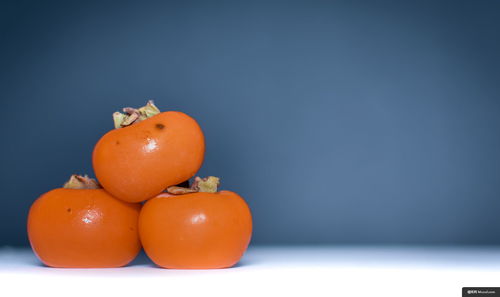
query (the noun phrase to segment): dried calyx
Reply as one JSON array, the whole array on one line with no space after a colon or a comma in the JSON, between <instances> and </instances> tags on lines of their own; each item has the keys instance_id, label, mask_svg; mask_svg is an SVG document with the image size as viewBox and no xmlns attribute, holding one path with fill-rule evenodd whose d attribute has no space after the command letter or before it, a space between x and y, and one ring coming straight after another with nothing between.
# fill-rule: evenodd
<instances>
[{"instance_id":1,"label":"dried calyx","mask_svg":"<svg viewBox=\"0 0 500 297\"><path fill-rule=\"evenodd\" d=\"M113 113L113 117L115 128L120 128L125 127L149 118L160 113L160 111L154 104L152 100L149 100L146 105L138 109L129 107L123 108L123 113L117 112Z\"/></svg>"},{"instance_id":2,"label":"dried calyx","mask_svg":"<svg viewBox=\"0 0 500 297\"><path fill-rule=\"evenodd\" d=\"M63 188L70 189L97 189L101 188L98 182L94 179L90 178L86 175L82 176L81 175L73 174L68 181L64 184Z\"/></svg>"},{"instance_id":3,"label":"dried calyx","mask_svg":"<svg viewBox=\"0 0 500 297\"><path fill-rule=\"evenodd\" d=\"M210 176L205 178L195 177L193 184L189 188L185 187L174 186L168 187L166 191L171 194L178 195L200 192L213 193L217 192L218 188L220 184L220 180L218 177Z\"/></svg>"}]
</instances>

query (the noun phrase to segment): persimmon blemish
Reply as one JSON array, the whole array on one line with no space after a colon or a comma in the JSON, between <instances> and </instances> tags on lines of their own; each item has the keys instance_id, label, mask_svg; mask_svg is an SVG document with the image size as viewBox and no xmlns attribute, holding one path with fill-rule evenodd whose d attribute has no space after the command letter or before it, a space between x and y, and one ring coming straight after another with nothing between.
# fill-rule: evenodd
<instances>
[{"instance_id":1,"label":"persimmon blemish","mask_svg":"<svg viewBox=\"0 0 500 297\"><path fill-rule=\"evenodd\" d=\"M156 128L160 130L164 129L165 127L163 124L159 123L155 125Z\"/></svg>"}]
</instances>

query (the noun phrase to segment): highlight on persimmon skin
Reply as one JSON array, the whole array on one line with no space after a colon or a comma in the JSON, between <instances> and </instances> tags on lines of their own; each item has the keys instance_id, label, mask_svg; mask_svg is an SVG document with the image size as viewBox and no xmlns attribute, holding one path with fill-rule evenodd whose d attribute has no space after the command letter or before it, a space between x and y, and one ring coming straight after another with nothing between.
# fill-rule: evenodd
<instances>
[{"instance_id":1,"label":"highlight on persimmon skin","mask_svg":"<svg viewBox=\"0 0 500 297\"><path fill-rule=\"evenodd\" d=\"M252 231L252 221L250 209L243 199L236 193L229 191L217 191L216 186L210 185L214 180L204 179L208 183L197 189L176 187L171 187L167 191L171 193L163 193L145 203L141 212L139 220L139 233L144 250L150 259L157 265L164 268L183 269L212 269L232 267L240 260L246 250L251 239Z\"/></svg>"},{"instance_id":2,"label":"highlight on persimmon skin","mask_svg":"<svg viewBox=\"0 0 500 297\"><path fill-rule=\"evenodd\" d=\"M95 173L102 186L115 197L128 202L140 202L158 195L168 187L185 181L194 176L201 166L204 158L205 148L205 142L203 133L197 122L189 116L181 112L171 111L161 113L151 101L147 105L139 109L125 108L126 114L115 113L114 117L116 129L109 131L96 144L93 154L93 165Z\"/></svg>"},{"instance_id":3,"label":"highlight on persimmon skin","mask_svg":"<svg viewBox=\"0 0 500 297\"><path fill-rule=\"evenodd\" d=\"M135 258L140 251L141 247L138 232L138 221L141 205L124 202L115 198L99 187L96 182L88 178L74 175L64 187L52 190L39 197L30 208L27 225L29 241L36 256L47 266L63 268L108 268L125 266Z\"/></svg>"}]
</instances>

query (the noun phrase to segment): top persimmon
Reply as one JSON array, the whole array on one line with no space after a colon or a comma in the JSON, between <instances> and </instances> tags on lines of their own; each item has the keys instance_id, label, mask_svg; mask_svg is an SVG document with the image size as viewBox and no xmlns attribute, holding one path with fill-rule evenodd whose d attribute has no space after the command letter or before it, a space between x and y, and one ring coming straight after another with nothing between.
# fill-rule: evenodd
<instances>
[{"instance_id":1,"label":"top persimmon","mask_svg":"<svg viewBox=\"0 0 500 297\"><path fill-rule=\"evenodd\" d=\"M128 202L139 202L154 197L168 187L183 182L194 176L201 166L204 158L205 146L204 136L200 127L194 119L181 112L170 111L161 113L150 100L147 105L139 109L125 108L123 114L117 112L113 115L116 129L105 134L97 143L93 152L93 166L96 176L103 188L115 197Z\"/></svg>"}]
</instances>

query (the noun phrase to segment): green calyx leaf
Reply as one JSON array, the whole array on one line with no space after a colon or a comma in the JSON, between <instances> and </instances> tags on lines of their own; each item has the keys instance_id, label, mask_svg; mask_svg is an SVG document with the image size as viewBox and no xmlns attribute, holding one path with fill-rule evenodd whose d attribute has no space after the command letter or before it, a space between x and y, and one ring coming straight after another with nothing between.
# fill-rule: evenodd
<instances>
[{"instance_id":1,"label":"green calyx leaf","mask_svg":"<svg viewBox=\"0 0 500 297\"><path fill-rule=\"evenodd\" d=\"M199 192L214 193L218 191L218 188L220 184L220 179L217 177L211 176L209 176L205 178L196 177L192 186L193 189L197 189L198 191Z\"/></svg>"},{"instance_id":2,"label":"green calyx leaf","mask_svg":"<svg viewBox=\"0 0 500 297\"><path fill-rule=\"evenodd\" d=\"M70 189L97 189L101 188L98 182L94 179L90 178L86 175L82 176L82 175L73 174L68 181L64 184L63 188Z\"/></svg>"},{"instance_id":3,"label":"green calyx leaf","mask_svg":"<svg viewBox=\"0 0 500 297\"><path fill-rule=\"evenodd\" d=\"M160 110L155 106L153 101L149 100L146 105L137 109L128 107L123 108L123 113L117 112L113 113L114 125L116 129L125 127L144 120L154 116L160 113Z\"/></svg>"},{"instance_id":4,"label":"green calyx leaf","mask_svg":"<svg viewBox=\"0 0 500 297\"><path fill-rule=\"evenodd\" d=\"M217 177L211 176L203 178L195 177L193 184L189 187L171 186L166 189L167 193L175 195L181 195L200 192L211 193L216 193L220 184L220 179Z\"/></svg>"}]
</instances>

